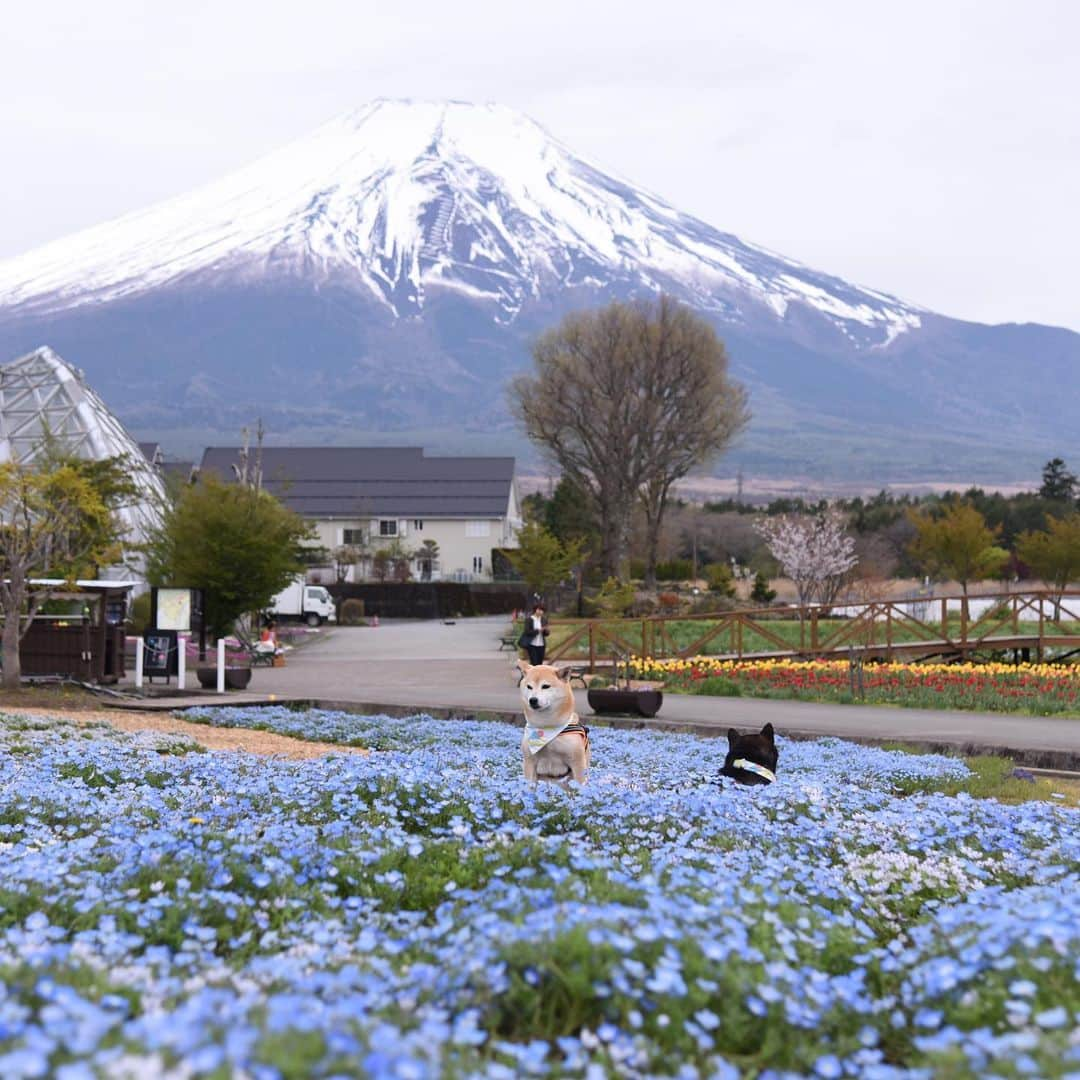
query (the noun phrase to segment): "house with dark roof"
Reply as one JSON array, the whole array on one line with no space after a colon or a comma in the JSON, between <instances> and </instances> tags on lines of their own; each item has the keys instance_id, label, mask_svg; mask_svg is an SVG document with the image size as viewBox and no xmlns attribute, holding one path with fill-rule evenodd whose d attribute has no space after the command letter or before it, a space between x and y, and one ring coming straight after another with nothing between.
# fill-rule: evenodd
<instances>
[{"instance_id":1,"label":"house with dark roof","mask_svg":"<svg viewBox=\"0 0 1080 1080\"><path fill-rule=\"evenodd\" d=\"M419 447L268 447L245 451L238 447L209 447L204 453L200 471L213 473L226 480L259 476L263 487L315 525L319 545L332 551L343 546L359 546L369 554L398 540L414 553L429 539L438 545L438 558L414 557L412 571L418 579L491 580L493 548L516 547L521 520L513 457L428 457Z\"/></svg>"}]
</instances>

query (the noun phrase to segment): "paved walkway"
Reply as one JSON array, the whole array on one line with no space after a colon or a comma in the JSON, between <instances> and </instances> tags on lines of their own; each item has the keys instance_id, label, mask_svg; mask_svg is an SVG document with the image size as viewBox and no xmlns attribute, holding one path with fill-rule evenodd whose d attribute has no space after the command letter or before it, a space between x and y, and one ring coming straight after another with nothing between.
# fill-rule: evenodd
<instances>
[{"instance_id":1,"label":"paved walkway","mask_svg":"<svg viewBox=\"0 0 1080 1080\"><path fill-rule=\"evenodd\" d=\"M248 694L227 696L230 701L276 698L405 706L462 711L518 713L520 709L513 652L497 650L508 621L502 617L457 620L453 625L433 621L386 623L377 628L336 628L325 632L318 640L288 654L285 668L255 669ZM1080 720L1012 715L828 704L741 698L716 698L668 695L655 721L627 721L619 726L650 726L724 734L729 727L756 728L770 721L781 734L797 737L832 735L868 741L910 741L937 747L1010 750L1030 764L1056 768L1080 768ZM576 693L582 717L591 715L583 690Z\"/></svg>"}]
</instances>

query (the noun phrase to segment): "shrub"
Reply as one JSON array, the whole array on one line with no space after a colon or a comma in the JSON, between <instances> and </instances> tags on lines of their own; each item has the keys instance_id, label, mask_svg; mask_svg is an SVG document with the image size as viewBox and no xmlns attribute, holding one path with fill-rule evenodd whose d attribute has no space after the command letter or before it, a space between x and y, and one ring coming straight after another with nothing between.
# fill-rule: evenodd
<instances>
[{"instance_id":1,"label":"shrub","mask_svg":"<svg viewBox=\"0 0 1080 1080\"><path fill-rule=\"evenodd\" d=\"M712 593L705 593L694 600L689 606L686 613L694 615L721 613L736 609L738 605L732 598Z\"/></svg>"},{"instance_id":2,"label":"shrub","mask_svg":"<svg viewBox=\"0 0 1080 1080\"><path fill-rule=\"evenodd\" d=\"M705 575L710 591L726 597L735 597L735 585L731 569L725 562L709 563L705 568Z\"/></svg>"},{"instance_id":3,"label":"shrub","mask_svg":"<svg viewBox=\"0 0 1080 1080\"><path fill-rule=\"evenodd\" d=\"M342 603L339 617L342 624L351 626L364 625L365 607L363 599L349 598Z\"/></svg>"},{"instance_id":4,"label":"shrub","mask_svg":"<svg viewBox=\"0 0 1080 1080\"><path fill-rule=\"evenodd\" d=\"M653 614L657 608L657 603L647 593L639 592L635 595L633 604L629 611L629 615L636 617L644 617Z\"/></svg>"},{"instance_id":5,"label":"shrub","mask_svg":"<svg viewBox=\"0 0 1080 1080\"><path fill-rule=\"evenodd\" d=\"M680 606L681 600L678 594L671 592L661 592L658 596L658 603L661 609L669 614Z\"/></svg>"},{"instance_id":6,"label":"shrub","mask_svg":"<svg viewBox=\"0 0 1080 1080\"><path fill-rule=\"evenodd\" d=\"M596 600L597 606L602 613L609 616L623 616L629 611L634 602L636 594L633 584L626 582L621 582L613 577L609 577L604 583Z\"/></svg>"},{"instance_id":7,"label":"shrub","mask_svg":"<svg viewBox=\"0 0 1080 1080\"><path fill-rule=\"evenodd\" d=\"M686 580L691 578L693 574L693 562L688 559L672 559L657 564L656 572L658 580L672 581L677 580Z\"/></svg>"}]
</instances>

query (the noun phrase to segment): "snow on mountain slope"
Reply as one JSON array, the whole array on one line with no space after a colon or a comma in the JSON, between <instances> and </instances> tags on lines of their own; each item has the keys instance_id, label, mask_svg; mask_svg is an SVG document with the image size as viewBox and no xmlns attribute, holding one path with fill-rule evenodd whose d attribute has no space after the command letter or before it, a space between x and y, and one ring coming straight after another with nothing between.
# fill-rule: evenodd
<instances>
[{"instance_id":1,"label":"snow on mountain slope","mask_svg":"<svg viewBox=\"0 0 1080 1080\"><path fill-rule=\"evenodd\" d=\"M286 275L345 281L369 292L400 317L422 309L427 291L443 287L494 305L498 321L512 320L525 302L554 286L623 284L634 289L663 288L726 321L743 321L745 304L763 305L780 320L792 304L804 305L831 320L856 345L883 345L920 324L920 309L882 293L860 288L737 240L579 159L532 120L502 106L379 100L351 112L219 181L0 263L0 307L23 314L59 311L143 293L190 275L240 280Z\"/></svg>"}]
</instances>

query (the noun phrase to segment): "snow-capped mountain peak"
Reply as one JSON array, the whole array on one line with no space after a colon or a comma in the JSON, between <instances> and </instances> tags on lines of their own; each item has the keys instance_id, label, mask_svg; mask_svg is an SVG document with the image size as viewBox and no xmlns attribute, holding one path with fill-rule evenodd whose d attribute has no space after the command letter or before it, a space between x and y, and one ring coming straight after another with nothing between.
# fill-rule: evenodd
<instances>
[{"instance_id":1,"label":"snow-capped mountain peak","mask_svg":"<svg viewBox=\"0 0 1080 1080\"><path fill-rule=\"evenodd\" d=\"M619 286L629 290L662 288L723 319L740 320L748 307L763 305L782 320L792 304L805 305L831 320L856 344L885 344L921 323L919 308L810 269L725 234L581 159L528 117L500 105L377 100L341 116L219 181L0 263L0 307L27 312L55 311L132 296L187 277L253 279L282 274L338 281L369 292L399 317L419 311L433 290L448 289L491 305L498 321L512 320L524 303L552 286Z\"/></svg>"}]
</instances>

